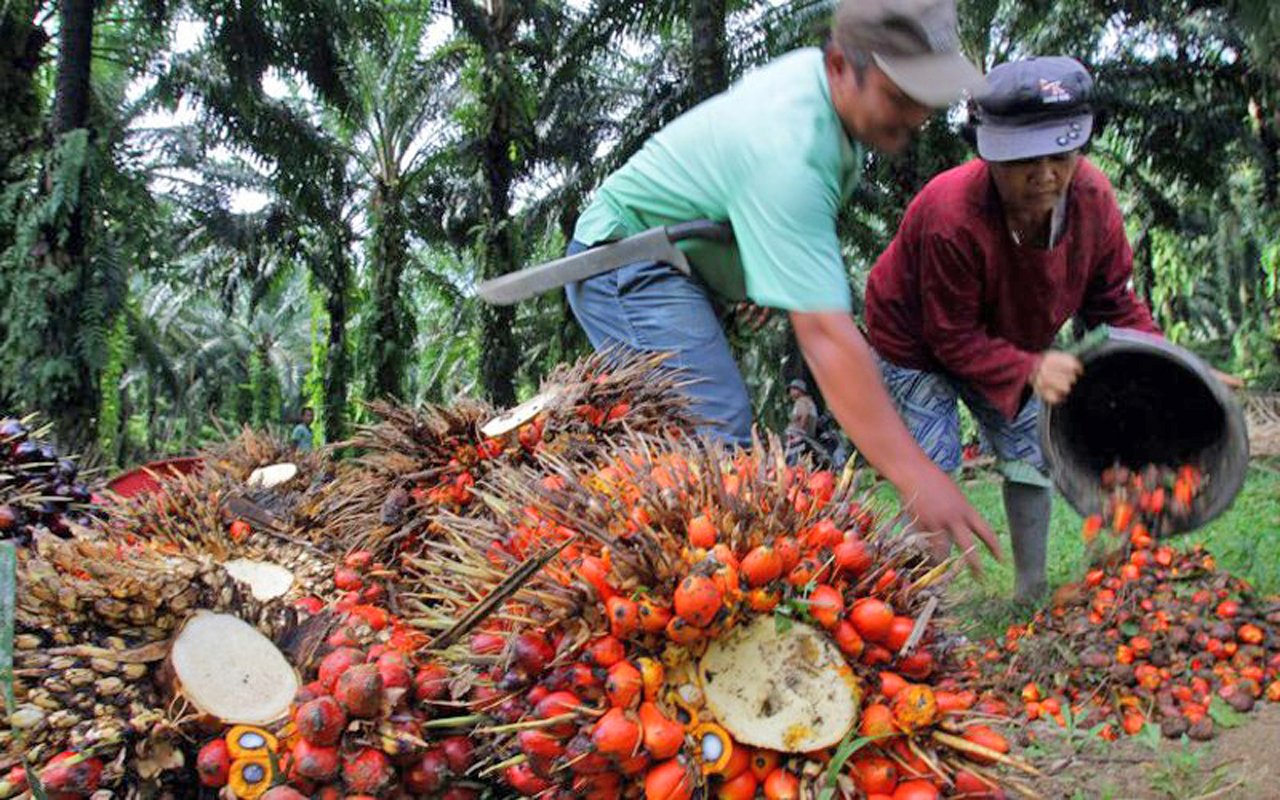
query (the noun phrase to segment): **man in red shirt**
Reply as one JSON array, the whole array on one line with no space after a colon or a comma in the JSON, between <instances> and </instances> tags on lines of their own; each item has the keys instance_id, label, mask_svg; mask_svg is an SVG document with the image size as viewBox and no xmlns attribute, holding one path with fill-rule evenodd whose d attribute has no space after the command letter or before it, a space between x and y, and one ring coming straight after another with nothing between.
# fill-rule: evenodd
<instances>
[{"instance_id":1,"label":"man in red shirt","mask_svg":"<svg viewBox=\"0 0 1280 800\"><path fill-rule=\"evenodd\" d=\"M887 385L915 439L937 464L950 473L960 466L961 444L958 402L962 398L980 424L1004 475L1003 497L1012 538L1016 570L1015 597L1028 600L1043 593L1051 494L1036 429L1041 402L1058 403L1070 390L1083 367L1074 356L1053 347L1062 325L1078 314L1089 327L1102 324L1159 333L1150 313L1130 288L1132 254L1109 180L1080 153L1092 134L1092 79L1082 65L1067 57L1047 57L1006 63L990 71L977 102L977 159L936 176L912 201L893 242L872 268L867 288L866 325ZM939 555L947 551L948 542L937 540Z\"/></svg>"}]
</instances>

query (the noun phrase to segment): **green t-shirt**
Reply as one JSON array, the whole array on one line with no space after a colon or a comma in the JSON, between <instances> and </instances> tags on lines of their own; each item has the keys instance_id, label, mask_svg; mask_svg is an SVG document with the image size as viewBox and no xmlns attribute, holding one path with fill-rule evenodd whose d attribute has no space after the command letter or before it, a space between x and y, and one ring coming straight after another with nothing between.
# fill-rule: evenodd
<instances>
[{"instance_id":1,"label":"green t-shirt","mask_svg":"<svg viewBox=\"0 0 1280 800\"><path fill-rule=\"evenodd\" d=\"M837 211L862 176L862 148L848 138L831 102L821 49L809 48L792 52L745 76L740 82L669 123L603 184L576 224L575 238L586 245L618 239L658 226L700 219L731 222L736 236L734 248L703 242L681 243L693 266L714 292L730 300L750 299L759 305L808 312L850 310L850 290L836 232Z\"/></svg>"},{"instance_id":2,"label":"green t-shirt","mask_svg":"<svg viewBox=\"0 0 1280 800\"><path fill-rule=\"evenodd\" d=\"M307 452L311 451L313 446L313 441L312 432L306 424L300 422L296 424L291 433L291 441L297 450Z\"/></svg>"}]
</instances>

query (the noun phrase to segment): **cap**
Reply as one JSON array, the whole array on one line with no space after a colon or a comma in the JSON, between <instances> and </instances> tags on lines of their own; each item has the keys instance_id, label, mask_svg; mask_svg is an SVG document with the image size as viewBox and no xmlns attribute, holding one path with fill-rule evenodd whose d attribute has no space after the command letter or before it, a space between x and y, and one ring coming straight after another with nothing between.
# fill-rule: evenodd
<instances>
[{"instance_id":1,"label":"cap","mask_svg":"<svg viewBox=\"0 0 1280 800\"><path fill-rule=\"evenodd\" d=\"M808 395L808 390L807 383L802 379L797 378L790 381L788 385L788 389L796 389Z\"/></svg>"},{"instance_id":2,"label":"cap","mask_svg":"<svg viewBox=\"0 0 1280 800\"><path fill-rule=\"evenodd\" d=\"M832 25L833 38L839 45L869 52L877 66L905 93L921 104L936 107L945 107L956 100L966 91L976 91L982 84L981 72L961 54L955 0L844 0L836 12Z\"/></svg>"},{"instance_id":3,"label":"cap","mask_svg":"<svg viewBox=\"0 0 1280 800\"><path fill-rule=\"evenodd\" d=\"M1085 67L1073 58L1057 56L1031 58L999 65L989 73L982 89L976 97L978 116L975 128L979 155L985 160L998 162L1040 157L1078 149L1087 143L1093 131L1092 95L1094 82Z\"/></svg>"}]
</instances>

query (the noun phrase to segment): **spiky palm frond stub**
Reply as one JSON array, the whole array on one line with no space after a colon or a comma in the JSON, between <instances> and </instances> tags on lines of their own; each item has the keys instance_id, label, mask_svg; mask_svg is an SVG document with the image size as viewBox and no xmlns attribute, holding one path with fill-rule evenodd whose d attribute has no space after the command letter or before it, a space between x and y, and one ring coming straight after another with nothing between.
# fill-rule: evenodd
<instances>
[{"instance_id":1,"label":"spiky palm frond stub","mask_svg":"<svg viewBox=\"0 0 1280 800\"><path fill-rule=\"evenodd\" d=\"M432 635L434 655L453 666L453 700L487 720L461 722L489 765L481 773L497 773L522 795L563 790L582 793L631 780L684 786L671 797L689 797L698 785L714 791L727 761L734 748L759 756L783 771L774 780L803 782L815 793L828 782L852 794L854 775L816 745L800 746L812 730L787 730L777 751L748 748L733 729L747 730L739 712L715 707L703 657L754 630L824 637L861 719L834 736L887 735L873 757L901 759L948 782L957 771L986 774L964 756L988 754L971 746L963 718L942 714L974 703L941 675L955 670L951 641L937 626L938 582L947 567L931 567L898 519L879 519L852 473L840 476L788 466L776 441L738 454L680 435L633 435L593 461L540 451L531 463L497 465L477 489L493 512L490 518L440 514L419 553L403 558L408 580L399 598L404 618ZM754 681L771 681L770 665L758 664ZM904 690L911 703L892 699ZM893 669L897 685L882 676Z\"/></svg>"},{"instance_id":2,"label":"spiky palm frond stub","mask_svg":"<svg viewBox=\"0 0 1280 800\"><path fill-rule=\"evenodd\" d=\"M498 465L532 464L537 453L554 453L563 457L590 461L602 457L611 441L626 433L691 432L696 423L680 390L684 382L679 373L663 367L664 356L648 354L597 354L554 372L543 385L533 408L510 410L511 422L494 435L485 435L486 426L500 416L496 410L479 401L463 400L450 407L404 408L376 401L368 407L381 421L363 429L346 445L364 450L357 469L347 469L329 487L304 502L301 513L324 524L319 533L346 548L374 550L380 560L390 563L396 551L413 547L424 536L434 514L446 511L472 517L490 513L470 489Z\"/></svg>"}]
</instances>

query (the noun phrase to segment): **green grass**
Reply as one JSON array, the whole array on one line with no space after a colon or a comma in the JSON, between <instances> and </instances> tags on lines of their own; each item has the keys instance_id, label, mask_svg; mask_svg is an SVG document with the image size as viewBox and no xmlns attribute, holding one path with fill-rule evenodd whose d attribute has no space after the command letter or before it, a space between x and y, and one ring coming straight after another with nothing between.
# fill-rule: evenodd
<instances>
[{"instance_id":1,"label":"green grass","mask_svg":"<svg viewBox=\"0 0 1280 800\"><path fill-rule=\"evenodd\" d=\"M1256 462L1249 471L1243 488L1228 511L1202 530L1174 539L1175 546L1203 543L1216 557L1220 567L1252 582L1264 594L1280 593L1280 470L1275 463ZM1009 600L1013 587L1012 552L1005 520L999 480L989 475L963 485L972 503L998 531L1006 559L1003 564L984 558L985 576L976 581L967 571L951 585L952 610L955 618L975 623L974 635L993 636L1014 620L1026 621L1028 609L1017 607ZM1081 518L1055 493L1050 535L1047 571L1051 587L1081 579L1085 570L1083 541L1080 535Z\"/></svg>"}]
</instances>

